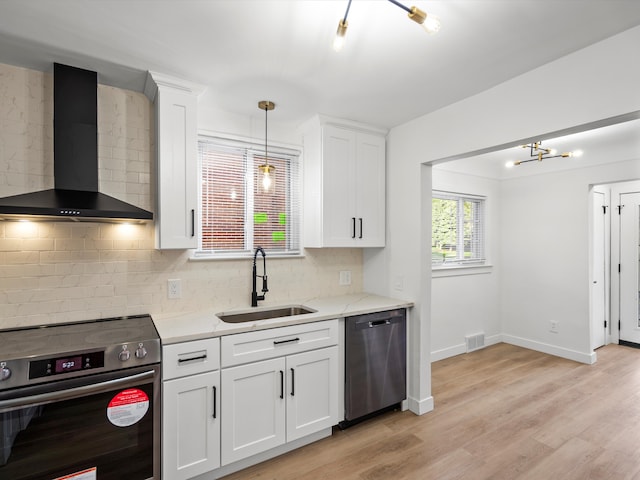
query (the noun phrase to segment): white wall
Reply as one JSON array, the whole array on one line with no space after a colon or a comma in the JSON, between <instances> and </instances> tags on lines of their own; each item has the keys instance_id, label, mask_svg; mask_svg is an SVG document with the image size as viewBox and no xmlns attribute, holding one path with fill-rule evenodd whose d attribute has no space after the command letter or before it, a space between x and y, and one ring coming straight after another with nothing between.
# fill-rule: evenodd
<instances>
[{"instance_id":1,"label":"white wall","mask_svg":"<svg viewBox=\"0 0 640 480\"><path fill-rule=\"evenodd\" d=\"M487 267L434 271L433 275L431 295L431 361L466 352L465 336L480 333L485 333L485 344L499 343L502 330L499 313L500 269L499 255L501 250L500 221L500 186L499 181L486 178L447 171L440 167L433 167L432 189L467 194L486 196L485 211L485 235Z\"/></svg>"},{"instance_id":2,"label":"white wall","mask_svg":"<svg viewBox=\"0 0 640 480\"><path fill-rule=\"evenodd\" d=\"M191 261L189 251L159 251L154 249L153 224L127 226L108 224L64 222L28 222L0 221L0 328L148 313L177 313L197 310L213 312L250 305L251 260ZM51 74L0 64L0 195L19 194L53 187L52 81ZM144 208L152 209L153 121L151 104L143 94L110 87L98 86L99 174L101 191ZM362 253L360 249L316 249L307 251L304 258L267 260L270 290L264 303L275 305L313 297L353 293L362 291ZM226 132L234 135L264 137L259 131L257 119L239 117L225 123L225 114L209 112L219 124L227 125ZM168 299L166 285L169 278L182 280L182 299ZM279 124L279 140L289 142L295 140L294 129ZM339 286L340 270L352 270L352 285Z\"/></svg>"},{"instance_id":3,"label":"white wall","mask_svg":"<svg viewBox=\"0 0 640 480\"><path fill-rule=\"evenodd\" d=\"M366 268L372 278L394 278L399 275L418 284L405 291L416 303L422 337L416 342L423 347L430 344L431 314L430 262L421 253L431 244L430 232L424 223L431 223L430 204L422 200L431 194L421 190L420 178L431 168L422 165L440 159L465 155L486 149L495 149L499 146L515 145L531 138L618 116L640 111L640 66L636 49L640 42L640 27L636 27L508 81L489 90L393 129L388 136L388 231L396 233L387 237L388 254L371 259ZM428 408L432 402L428 367L419 364L410 375L410 393L414 404ZM561 348L585 350L585 323L577 324L567 321L567 330L559 340ZM573 293L563 300L563 312L571 308L581 313L585 295ZM579 285L588 282L585 253L572 281ZM509 333L515 336L535 334L525 322L515 322ZM429 361L429 352L411 351L411 361L415 363ZM378 288L380 293L391 294L389 283L372 281L370 289ZM508 276L503 271L502 283L516 281L519 277ZM587 194L577 184L569 190L582 192L584 203ZM504 315L513 312L512 305L503 305ZM536 317L536 309L527 313L527 318ZM587 236L583 234L580 241L587 245ZM545 108L530 108L526 105L543 105ZM577 250L586 252L586 247L579 244ZM420 238L407 232L421 232ZM571 254L570 258L574 261L580 254Z\"/></svg>"},{"instance_id":4,"label":"white wall","mask_svg":"<svg viewBox=\"0 0 640 480\"><path fill-rule=\"evenodd\" d=\"M590 345L590 315L589 238L590 228L589 189L591 185L610 181L640 178L640 159L551 174L524 177L503 182L501 191L502 245L500 259L503 275L501 298L501 314L506 341L588 363L596 360ZM559 322L558 333L549 332L551 320Z\"/></svg>"}]
</instances>

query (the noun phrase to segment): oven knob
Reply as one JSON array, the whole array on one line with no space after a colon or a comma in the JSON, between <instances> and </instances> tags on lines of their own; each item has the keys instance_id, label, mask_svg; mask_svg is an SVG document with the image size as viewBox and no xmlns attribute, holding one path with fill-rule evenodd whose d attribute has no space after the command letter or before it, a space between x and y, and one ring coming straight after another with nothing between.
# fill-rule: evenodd
<instances>
[{"instance_id":1,"label":"oven knob","mask_svg":"<svg viewBox=\"0 0 640 480\"><path fill-rule=\"evenodd\" d=\"M122 348L122 350L119 354L119 360L123 362L129 360L130 356L130 352L127 345L123 345Z\"/></svg>"},{"instance_id":2,"label":"oven knob","mask_svg":"<svg viewBox=\"0 0 640 480\"><path fill-rule=\"evenodd\" d=\"M11 370L7 367L5 362L1 362L3 363L0 363L0 381L8 380L11 376Z\"/></svg>"},{"instance_id":3,"label":"oven knob","mask_svg":"<svg viewBox=\"0 0 640 480\"><path fill-rule=\"evenodd\" d=\"M146 357L148 352L147 351L145 347L144 348L143 343L140 343L139 342L138 347L135 352L135 356L139 359L142 359Z\"/></svg>"}]
</instances>

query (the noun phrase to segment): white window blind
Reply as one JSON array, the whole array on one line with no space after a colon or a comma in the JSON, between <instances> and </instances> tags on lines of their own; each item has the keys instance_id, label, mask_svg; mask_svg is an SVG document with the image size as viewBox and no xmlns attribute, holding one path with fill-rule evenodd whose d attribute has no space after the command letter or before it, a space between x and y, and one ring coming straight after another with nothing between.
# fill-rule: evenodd
<instances>
[{"instance_id":1,"label":"white window blind","mask_svg":"<svg viewBox=\"0 0 640 480\"><path fill-rule=\"evenodd\" d=\"M299 152L282 149L269 149L268 163L275 167L273 190L266 194L260 186L258 166L265 163L264 151L254 144L211 137L199 137L198 150L201 180L200 199L200 246L196 256L250 256L256 247L261 246L268 253L283 255L300 255L300 223L301 201L299 165Z\"/></svg>"},{"instance_id":2,"label":"white window blind","mask_svg":"<svg viewBox=\"0 0 640 480\"><path fill-rule=\"evenodd\" d=\"M432 265L437 266L475 264L485 264L485 198L478 196L435 191L432 194Z\"/></svg>"}]
</instances>

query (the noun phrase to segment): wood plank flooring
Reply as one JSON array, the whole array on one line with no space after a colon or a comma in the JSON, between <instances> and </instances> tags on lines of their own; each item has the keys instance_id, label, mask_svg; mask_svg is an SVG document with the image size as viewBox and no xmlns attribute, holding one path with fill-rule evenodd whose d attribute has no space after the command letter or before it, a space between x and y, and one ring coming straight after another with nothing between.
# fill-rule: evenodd
<instances>
[{"instance_id":1,"label":"wood plank flooring","mask_svg":"<svg viewBox=\"0 0 640 480\"><path fill-rule=\"evenodd\" d=\"M408 412L391 412L343 431L336 429L333 436L272 460L228 476L224 480L272 479L277 480L389 480L414 479L577 480L640 479L640 350L611 344L598 350L598 363L586 365L505 344L499 344L478 351L432 363L432 390L435 400L435 410L420 417Z\"/></svg>"}]
</instances>

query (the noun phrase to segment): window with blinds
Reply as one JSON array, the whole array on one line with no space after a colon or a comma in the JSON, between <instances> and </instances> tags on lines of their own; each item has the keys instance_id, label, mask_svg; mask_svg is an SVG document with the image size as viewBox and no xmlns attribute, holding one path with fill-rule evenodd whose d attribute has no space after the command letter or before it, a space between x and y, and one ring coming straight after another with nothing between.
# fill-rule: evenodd
<instances>
[{"instance_id":1,"label":"window with blinds","mask_svg":"<svg viewBox=\"0 0 640 480\"><path fill-rule=\"evenodd\" d=\"M485 198L477 196L436 191L432 192L432 266L439 266L474 264L485 264L485 253L484 230L485 218L484 214L485 206Z\"/></svg>"},{"instance_id":2,"label":"window with blinds","mask_svg":"<svg viewBox=\"0 0 640 480\"><path fill-rule=\"evenodd\" d=\"M300 218L301 212L299 166L299 152L282 149L269 150L268 163L276 168L272 189L267 193L263 192L258 166L265 163L264 150L253 144L201 136L198 141L198 151L201 176L200 203L200 246L196 256L251 256L256 247L261 246L268 253L283 255L300 255Z\"/></svg>"}]
</instances>

